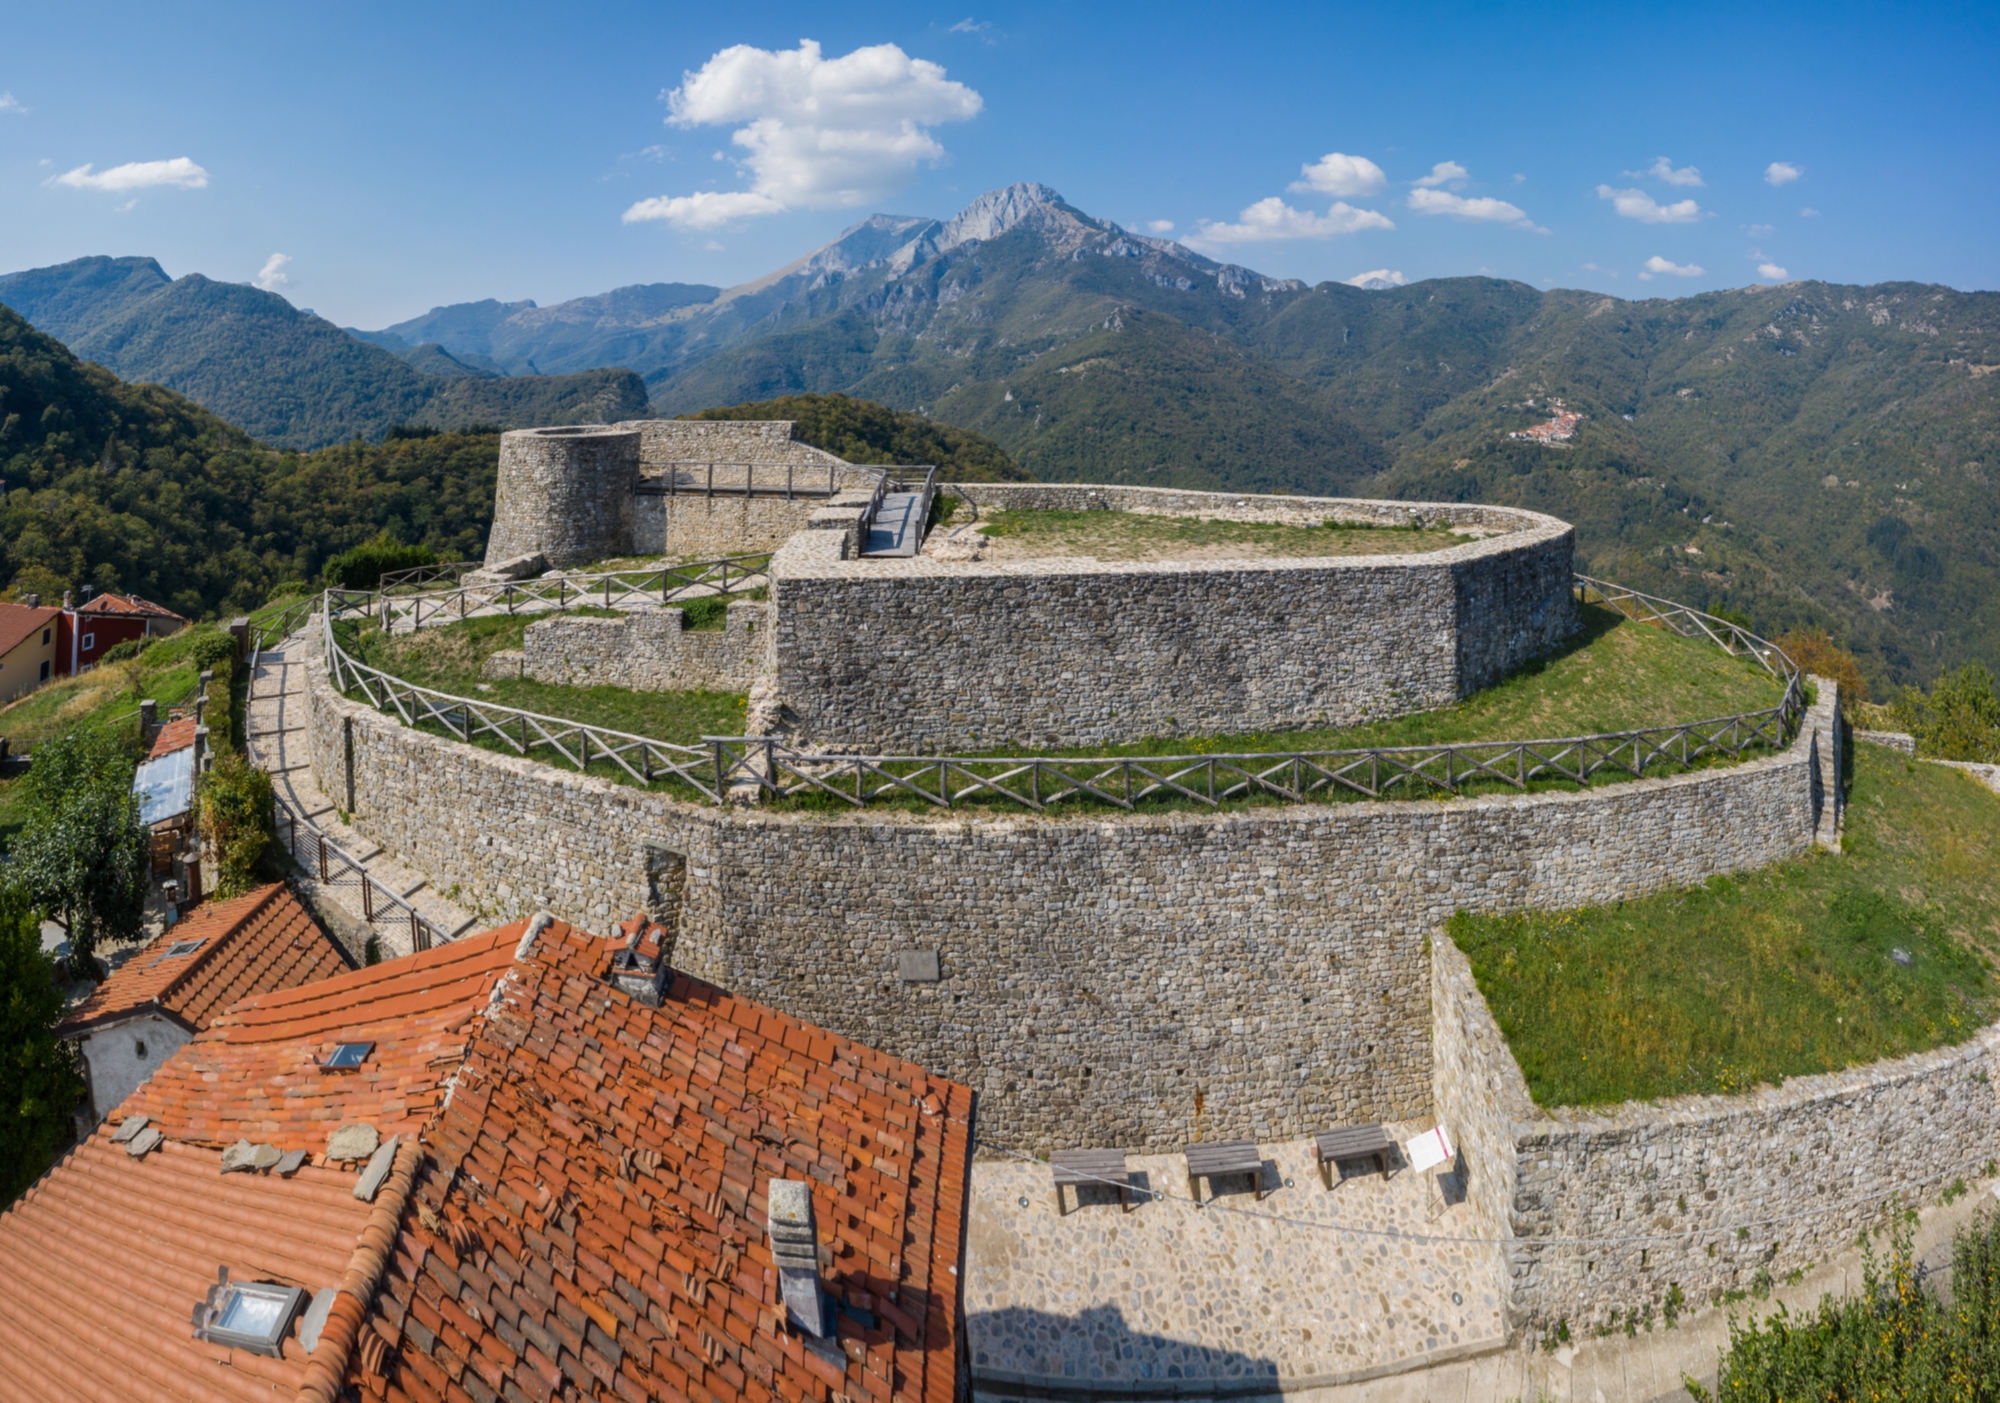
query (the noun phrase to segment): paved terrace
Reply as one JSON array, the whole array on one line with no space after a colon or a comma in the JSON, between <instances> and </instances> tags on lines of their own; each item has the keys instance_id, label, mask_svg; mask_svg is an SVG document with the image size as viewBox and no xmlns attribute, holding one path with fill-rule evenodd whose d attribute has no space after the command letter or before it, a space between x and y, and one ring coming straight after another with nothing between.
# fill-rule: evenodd
<instances>
[{"instance_id":1,"label":"paved terrace","mask_svg":"<svg viewBox=\"0 0 2000 1403\"><path fill-rule=\"evenodd\" d=\"M1264 1147L1266 1196L1257 1203L1244 1178L1223 1181L1221 1202L1198 1210L1189 1199L1183 1156L1137 1154L1127 1159L1136 1184L1169 1195L1121 1214L1115 1189L1087 1190L1082 1207L1058 1218L1049 1165L987 1158L975 1164L965 1299L973 1373L981 1391L1028 1383L1105 1388L1144 1397L1203 1391L1265 1393L1341 1383L1499 1349L1503 1344L1500 1252L1485 1242L1431 1242L1369 1234L1472 1238L1482 1236L1469 1205L1429 1212L1433 1183L1403 1166L1388 1180L1357 1163L1331 1193L1323 1186L1309 1140ZM1390 1125L1399 1142L1428 1129L1428 1122Z\"/></svg>"}]
</instances>

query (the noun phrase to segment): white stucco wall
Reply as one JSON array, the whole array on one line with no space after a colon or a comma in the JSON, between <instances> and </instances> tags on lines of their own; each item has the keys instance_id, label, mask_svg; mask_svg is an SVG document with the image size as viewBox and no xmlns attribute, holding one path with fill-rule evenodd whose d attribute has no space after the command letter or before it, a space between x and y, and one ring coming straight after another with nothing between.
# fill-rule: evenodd
<instances>
[{"instance_id":1,"label":"white stucco wall","mask_svg":"<svg viewBox=\"0 0 2000 1403\"><path fill-rule=\"evenodd\" d=\"M145 1013L108 1025L96 1026L75 1040L87 1064L93 1105L98 1119L108 1116L135 1091L176 1051L190 1041L193 1035L171 1019L156 1013Z\"/></svg>"}]
</instances>

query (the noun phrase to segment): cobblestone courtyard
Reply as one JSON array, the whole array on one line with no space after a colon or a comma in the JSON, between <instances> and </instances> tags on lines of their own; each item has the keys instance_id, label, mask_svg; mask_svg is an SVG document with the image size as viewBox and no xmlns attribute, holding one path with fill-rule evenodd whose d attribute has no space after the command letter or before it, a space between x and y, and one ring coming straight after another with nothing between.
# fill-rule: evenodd
<instances>
[{"instance_id":1,"label":"cobblestone courtyard","mask_svg":"<svg viewBox=\"0 0 2000 1403\"><path fill-rule=\"evenodd\" d=\"M1244 1177L1222 1182L1220 1202L1199 1210L1189 1201L1184 1159L1178 1155L1131 1156L1134 1181L1167 1198L1136 1197L1133 1211L1121 1214L1115 1189L1087 1190L1082 1206L1059 1218L1048 1165L989 1159L975 1165L965 1298L974 1375L981 1381L1048 1379L1116 1384L1156 1380L1246 1380L1268 1376L1293 1387L1403 1368L1499 1346L1503 1339L1498 1248L1479 1241L1426 1242L1384 1233L1461 1239L1482 1237L1469 1205L1450 1206L1429 1220L1426 1177L1400 1167L1388 1182L1358 1164L1328 1193L1313 1162L1311 1141L1264 1146L1266 1196L1257 1203ZM1412 1123L1389 1127L1401 1140L1428 1127Z\"/></svg>"}]
</instances>

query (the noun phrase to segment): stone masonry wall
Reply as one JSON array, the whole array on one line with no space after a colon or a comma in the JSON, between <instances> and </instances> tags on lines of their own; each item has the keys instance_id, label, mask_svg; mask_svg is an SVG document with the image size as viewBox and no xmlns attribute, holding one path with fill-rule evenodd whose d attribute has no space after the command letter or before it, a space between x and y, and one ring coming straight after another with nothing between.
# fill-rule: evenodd
<instances>
[{"instance_id":1,"label":"stone masonry wall","mask_svg":"<svg viewBox=\"0 0 2000 1403\"><path fill-rule=\"evenodd\" d=\"M638 433L593 426L509 431L501 437L494 517L485 558L488 565L540 551L554 567L583 563L629 552L633 536L633 489L638 476L640 441Z\"/></svg>"},{"instance_id":2,"label":"stone masonry wall","mask_svg":"<svg viewBox=\"0 0 2000 1403\"><path fill-rule=\"evenodd\" d=\"M570 686L614 686L637 690L695 690L746 691L762 669L769 648L768 605L749 601L729 604L725 630L686 629L683 609L670 607L633 612L617 619L564 614L532 623L524 632L522 674L536 681Z\"/></svg>"},{"instance_id":3,"label":"stone masonry wall","mask_svg":"<svg viewBox=\"0 0 2000 1403\"><path fill-rule=\"evenodd\" d=\"M1159 1151L1200 1135L1289 1139L1331 1123L1420 1115L1433 1095L1432 985L1425 940L1456 909L1559 908L1629 897L1796 855L1812 841L1813 724L1786 754L1727 768L1577 792L1439 802L1310 804L1219 813L1009 818L870 812L824 816L703 807L423 734L334 695L316 664L307 670L312 764L327 785L344 773L340 718L353 717L356 826L466 904L499 919L541 908L599 930L652 899L648 873L684 862L678 967L968 1082L982 1092L982 1132L1000 1144L1038 1150L1091 1143ZM900 955L937 951L941 981L903 983Z\"/></svg>"},{"instance_id":4,"label":"stone masonry wall","mask_svg":"<svg viewBox=\"0 0 2000 1403\"><path fill-rule=\"evenodd\" d=\"M973 490L1019 504L1094 498L1246 519L1412 513L1505 533L1425 555L1108 563L1070 557L998 563L917 559L833 559L809 537L794 538L772 561L776 686L805 743L881 752L1112 743L1144 737L1344 725L1447 705L1570 634L1576 617L1570 589L1573 531L1550 517L1500 509L1301 498L1255 499L1143 489L982 487Z\"/></svg>"},{"instance_id":5,"label":"stone masonry wall","mask_svg":"<svg viewBox=\"0 0 2000 1403\"><path fill-rule=\"evenodd\" d=\"M633 497L633 553L682 560L708 559L775 550L794 534L807 528L813 512L823 505L825 497L786 499L781 496L703 495L695 494L672 497L648 492Z\"/></svg>"},{"instance_id":6,"label":"stone masonry wall","mask_svg":"<svg viewBox=\"0 0 2000 1403\"><path fill-rule=\"evenodd\" d=\"M1478 989L1464 955L1441 929L1432 934L1433 1103L1439 1122L1446 1126L1458 1151L1475 1232L1498 1239L1511 1236L1512 1209L1517 1183L1515 1126L1535 1114L1532 1099L1503 1035Z\"/></svg>"}]
</instances>

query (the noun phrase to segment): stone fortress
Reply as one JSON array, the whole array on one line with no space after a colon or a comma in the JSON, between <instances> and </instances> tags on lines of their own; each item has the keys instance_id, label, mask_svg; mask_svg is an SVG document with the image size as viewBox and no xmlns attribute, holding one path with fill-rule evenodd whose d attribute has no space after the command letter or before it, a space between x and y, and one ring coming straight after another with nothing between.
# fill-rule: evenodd
<instances>
[{"instance_id":1,"label":"stone fortress","mask_svg":"<svg viewBox=\"0 0 2000 1403\"><path fill-rule=\"evenodd\" d=\"M818 810L701 803L443 739L338 693L320 670L308 690L310 758L320 783L383 848L495 917L543 909L599 931L643 907L673 928L678 968L972 1084L987 1146L1034 1153L1095 1144L1166 1154L1193 1140L1294 1141L1333 1124L1441 1120L1456 1137L1466 1198L1449 1223L1502 1245L1497 1292L1513 1330L1597 1319L1679 1288L1692 1298L1832 1255L1895 1194L1927 1199L1944 1184L1926 1167L1982 1154L2000 1123L1988 1077L1989 1041L1758 1092L1587 1114L1538 1109L1443 924L1454 910L1557 909L1631 898L1839 845L1839 719L1827 681L1792 739L1761 759L1567 792L1123 812L959 808ZM615 618L550 617L528 627L523 653L495 660L547 680L639 687L715 686L750 692L752 728L813 752L883 756L1047 748L1347 724L1449 705L1562 642L1576 625L1571 528L1547 515L1493 507L1058 485L947 484L933 489L958 508L1093 510L1294 524L1420 525L1457 543L1409 553L1107 561L1084 556L986 557L961 529L928 531L929 499L897 554L874 549L886 474L794 442L787 423L648 422L504 434L488 582L641 554L683 559L768 553L761 598L730 603L727 629L696 636L669 606ZM1756 1220L1783 1224L1716 1243L1703 1228Z\"/></svg>"}]
</instances>

